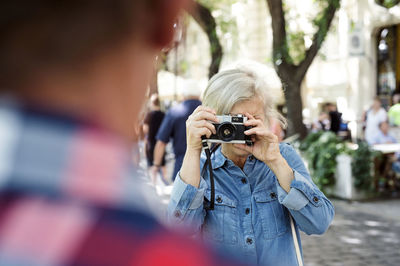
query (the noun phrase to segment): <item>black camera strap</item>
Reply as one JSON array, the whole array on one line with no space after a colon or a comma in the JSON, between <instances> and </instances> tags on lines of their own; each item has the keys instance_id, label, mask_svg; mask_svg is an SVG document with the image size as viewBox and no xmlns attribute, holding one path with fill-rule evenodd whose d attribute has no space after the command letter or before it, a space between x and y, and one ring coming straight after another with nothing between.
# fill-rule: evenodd
<instances>
[{"instance_id":1,"label":"black camera strap","mask_svg":"<svg viewBox=\"0 0 400 266\"><path fill-rule=\"evenodd\" d=\"M205 196L204 199L204 208L207 210L214 210L215 192L215 185L214 181L212 165L211 160L211 155L219 146L219 144L216 145L212 147L211 152L210 150L205 137L203 135L202 140L202 144L207 158L203 166L201 174L201 177L203 177L208 166L209 172L210 183L211 189L210 200L208 200Z\"/></svg>"}]
</instances>

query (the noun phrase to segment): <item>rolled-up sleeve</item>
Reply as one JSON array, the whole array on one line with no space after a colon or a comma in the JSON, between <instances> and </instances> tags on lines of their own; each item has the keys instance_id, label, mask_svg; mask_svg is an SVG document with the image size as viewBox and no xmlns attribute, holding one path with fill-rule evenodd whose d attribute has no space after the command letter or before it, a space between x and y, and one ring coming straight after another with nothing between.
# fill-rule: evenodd
<instances>
[{"instance_id":1,"label":"rolled-up sleeve","mask_svg":"<svg viewBox=\"0 0 400 266\"><path fill-rule=\"evenodd\" d=\"M200 229L202 224L204 220L204 213L203 204L205 192L207 188L207 184L202 177L200 183L199 189L189 184L186 184L180 177L179 172L174 182L167 213L168 221L171 225L184 224L190 227L196 231Z\"/></svg>"},{"instance_id":2,"label":"rolled-up sleeve","mask_svg":"<svg viewBox=\"0 0 400 266\"><path fill-rule=\"evenodd\" d=\"M282 204L289 209L297 211L301 209L306 206L309 202L309 200L307 196L301 191L304 191L297 188L294 185L296 181L296 184L301 184L300 186L304 187L303 184L311 186L305 190L312 191L312 186L302 175L295 171L294 170L294 175L295 179L292 183L291 185L291 189L288 194L283 188L278 185L277 192L278 190L278 198L281 204Z\"/></svg>"},{"instance_id":3,"label":"rolled-up sleeve","mask_svg":"<svg viewBox=\"0 0 400 266\"><path fill-rule=\"evenodd\" d=\"M303 163L301 158L291 146L285 145L281 150L282 154L294 172L294 179L291 183L291 190L287 193L277 182L278 201L289 210L301 230L308 234L322 234L327 230L334 216L334 208L331 203L312 181L308 172Z\"/></svg>"}]
</instances>

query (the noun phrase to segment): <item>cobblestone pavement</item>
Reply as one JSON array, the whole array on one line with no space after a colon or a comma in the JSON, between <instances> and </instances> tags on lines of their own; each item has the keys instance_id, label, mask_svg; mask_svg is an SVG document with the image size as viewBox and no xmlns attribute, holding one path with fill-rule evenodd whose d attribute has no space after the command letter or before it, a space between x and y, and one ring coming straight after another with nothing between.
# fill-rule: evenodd
<instances>
[{"instance_id":1,"label":"cobblestone pavement","mask_svg":"<svg viewBox=\"0 0 400 266\"><path fill-rule=\"evenodd\" d=\"M351 266L366 265L400 265L400 200L396 200L382 201L370 203L350 203L343 201L335 200L334 202L336 213L333 223L326 233L322 236L312 236L302 235L302 242L304 257L304 264L307 266L320 265L347 265Z\"/></svg>"}]
</instances>

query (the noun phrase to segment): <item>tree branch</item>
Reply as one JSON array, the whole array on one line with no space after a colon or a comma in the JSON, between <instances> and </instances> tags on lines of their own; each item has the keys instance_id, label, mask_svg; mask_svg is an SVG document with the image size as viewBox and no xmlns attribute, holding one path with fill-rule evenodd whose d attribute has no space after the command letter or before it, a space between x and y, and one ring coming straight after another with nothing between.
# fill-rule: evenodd
<instances>
[{"instance_id":1,"label":"tree branch","mask_svg":"<svg viewBox=\"0 0 400 266\"><path fill-rule=\"evenodd\" d=\"M199 25L207 35L210 44L211 62L209 69L209 78L210 78L219 71L219 67L222 60L223 50L216 32L216 22L209 9L203 5L197 2L194 2L194 7L187 10L187 11Z\"/></svg>"},{"instance_id":2,"label":"tree branch","mask_svg":"<svg viewBox=\"0 0 400 266\"><path fill-rule=\"evenodd\" d=\"M288 49L286 32L285 19L282 2L282 0L267 0L268 6L272 20L273 40L273 56L274 66L278 71L280 64L290 64L291 60ZM280 63L276 64L280 61Z\"/></svg>"},{"instance_id":3,"label":"tree branch","mask_svg":"<svg viewBox=\"0 0 400 266\"><path fill-rule=\"evenodd\" d=\"M318 52L321 47L324 40L328 33L331 23L333 20L336 11L340 5L340 0L328 0L328 6L324 9L323 13L319 22L318 28L312 39L312 45L308 48L306 52L305 57L299 65L298 68L298 72L296 78L302 80L311 64Z\"/></svg>"}]
</instances>

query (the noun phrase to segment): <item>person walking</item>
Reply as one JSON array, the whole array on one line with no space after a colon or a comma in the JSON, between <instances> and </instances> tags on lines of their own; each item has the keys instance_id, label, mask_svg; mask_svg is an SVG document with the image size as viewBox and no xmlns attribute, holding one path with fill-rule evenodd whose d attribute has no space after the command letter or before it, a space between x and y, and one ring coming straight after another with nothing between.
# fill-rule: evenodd
<instances>
[{"instance_id":1,"label":"person walking","mask_svg":"<svg viewBox=\"0 0 400 266\"><path fill-rule=\"evenodd\" d=\"M186 149L186 121L189 116L201 103L199 99L199 91L194 87L187 87L182 92L184 96L184 101L170 109L167 113L160 127L156 136L157 141L155 146L153 166L152 169L153 173L157 172L162 165L162 159L165 154L166 146L171 138L173 141L173 150L175 158L174 168L171 179L175 181L175 177L181 166Z\"/></svg>"},{"instance_id":2,"label":"person walking","mask_svg":"<svg viewBox=\"0 0 400 266\"><path fill-rule=\"evenodd\" d=\"M374 142L374 137L378 134L379 130L380 132L379 125L381 122L387 121L387 114L385 110L381 105L381 101L378 96L373 100L373 104L371 108L366 112L365 116L366 116L365 120L366 125L365 130L365 140L366 140L368 144L372 145Z\"/></svg>"},{"instance_id":3,"label":"person walking","mask_svg":"<svg viewBox=\"0 0 400 266\"><path fill-rule=\"evenodd\" d=\"M148 168L150 170L153 165L154 157L154 151L156 143L156 135L160 127L165 115L160 108L160 103L159 99L158 94L153 94L150 98L150 110L146 116L143 123L143 130L145 137L145 151L147 162ZM160 164L161 168L159 174L160 172L163 179L166 175L165 158L165 153ZM152 171L149 172L153 185L156 185L157 177L158 175Z\"/></svg>"},{"instance_id":4,"label":"person walking","mask_svg":"<svg viewBox=\"0 0 400 266\"><path fill-rule=\"evenodd\" d=\"M252 72L244 69L233 69L220 72L211 79L203 95L203 105L198 107L189 117L187 123L187 147L182 166L175 180L168 209L168 217L171 224L188 228L188 234L200 235L204 239L213 243L218 247L222 246L230 250L233 258L254 264L279 266L296 265L301 259L300 251L295 247L299 245L299 229L308 234L323 234L328 228L334 216L334 209L331 203L313 182L300 157L290 145L278 142L278 137L268 129L271 119L279 119L283 124L284 119L273 109L267 86ZM211 169L204 170L206 157L202 151L202 136L209 138L211 134L216 134L216 127L211 123L220 123L216 116L221 114L243 115L249 119L243 125L252 127L243 133L252 136L253 145L224 143L214 148L211 157ZM209 170L213 174L215 186L214 210L209 207L212 202L210 176Z\"/></svg>"}]
</instances>

